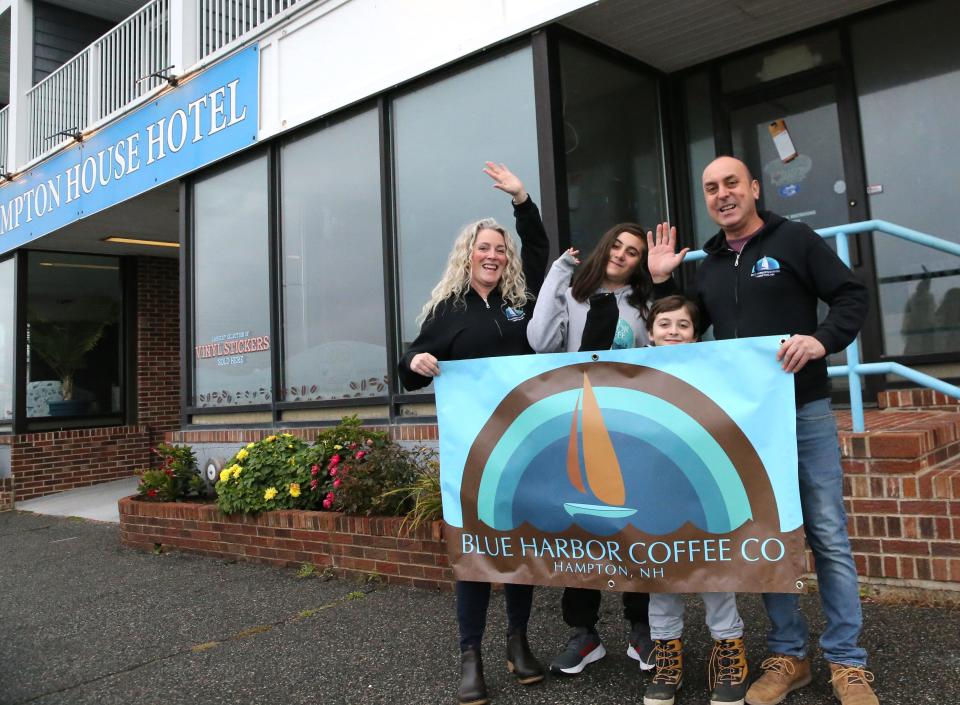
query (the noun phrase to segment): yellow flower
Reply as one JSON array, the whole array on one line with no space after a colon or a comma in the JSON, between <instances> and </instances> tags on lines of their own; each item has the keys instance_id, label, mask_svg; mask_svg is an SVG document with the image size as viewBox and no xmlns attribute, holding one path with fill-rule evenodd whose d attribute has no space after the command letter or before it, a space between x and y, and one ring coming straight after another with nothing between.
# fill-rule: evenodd
<instances>
[{"instance_id":1,"label":"yellow flower","mask_svg":"<svg viewBox=\"0 0 960 705\"><path fill-rule=\"evenodd\" d=\"M226 468L221 471L219 476L221 482L225 482L229 480L232 474L232 468Z\"/></svg>"},{"instance_id":2,"label":"yellow flower","mask_svg":"<svg viewBox=\"0 0 960 705\"><path fill-rule=\"evenodd\" d=\"M341 445L337 444L339 445L334 445L334 449L336 450L340 450L342 449L342 445Z\"/></svg>"},{"instance_id":3,"label":"yellow flower","mask_svg":"<svg viewBox=\"0 0 960 705\"><path fill-rule=\"evenodd\" d=\"M232 468L232 475L234 479L238 478L243 468L239 465L235 464Z\"/></svg>"},{"instance_id":4,"label":"yellow flower","mask_svg":"<svg viewBox=\"0 0 960 705\"><path fill-rule=\"evenodd\" d=\"M300 496L301 492L300 485L297 483L291 483L288 488L290 496L295 498Z\"/></svg>"},{"instance_id":5,"label":"yellow flower","mask_svg":"<svg viewBox=\"0 0 960 705\"><path fill-rule=\"evenodd\" d=\"M287 438L293 438L293 435L289 433L284 433L280 436Z\"/></svg>"},{"instance_id":6,"label":"yellow flower","mask_svg":"<svg viewBox=\"0 0 960 705\"><path fill-rule=\"evenodd\" d=\"M246 449L240 449L236 454L236 460L242 461L248 457L249 453Z\"/></svg>"},{"instance_id":7,"label":"yellow flower","mask_svg":"<svg viewBox=\"0 0 960 705\"><path fill-rule=\"evenodd\" d=\"M277 489L273 487L269 487L271 488L267 488L264 494L264 500L269 501L276 497L278 493Z\"/></svg>"},{"instance_id":8,"label":"yellow flower","mask_svg":"<svg viewBox=\"0 0 960 705\"><path fill-rule=\"evenodd\" d=\"M255 444L254 442L251 442L246 445L246 449L250 449L254 448Z\"/></svg>"},{"instance_id":9,"label":"yellow flower","mask_svg":"<svg viewBox=\"0 0 960 705\"><path fill-rule=\"evenodd\" d=\"M293 465L295 464L295 460L294 458L290 458L289 460L289 464Z\"/></svg>"},{"instance_id":10,"label":"yellow flower","mask_svg":"<svg viewBox=\"0 0 960 705\"><path fill-rule=\"evenodd\" d=\"M264 442L270 443L276 440L278 436L274 435L270 435L264 439Z\"/></svg>"}]
</instances>

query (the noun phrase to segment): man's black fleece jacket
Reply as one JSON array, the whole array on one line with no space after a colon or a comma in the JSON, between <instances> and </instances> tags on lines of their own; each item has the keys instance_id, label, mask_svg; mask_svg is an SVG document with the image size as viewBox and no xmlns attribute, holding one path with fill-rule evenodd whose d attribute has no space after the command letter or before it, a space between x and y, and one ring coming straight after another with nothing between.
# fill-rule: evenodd
<instances>
[{"instance_id":1,"label":"man's black fleece jacket","mask_svg":"<svg viewBox=\"0 0 960 705\"><path fill-rule=\"evenodd\" d=\"M720 231L703 246L707 256L697 269L694 296L701 309L701 330L705 331L712 323L716 340L785 334L813 335L830 354L841 351L852 341L862 327L868 308L868 292L822 238L805 224L788 220L769 211L759 211L765 225L745 245L739 254L728 247L724 233ZM809 362L795 375L796 399L798 405L830 396L830 388L824 358ZM823 321L818 321L817 308L818 300L824 301L830 308Z\"/></svg>"},{"instance_id":2,"label":"man's black fleece jacket","mask_svg":"<svg viewBox=\"0 0 960 705\"><path fill-rule=\"evenodd\" d=\"M412 359L418 353L429 352L439 360L453 360L532 353L526 334L527 325L534 309L534 297L542 286L548 261L549 243L536 205L529 196L523 203L514 206L517 233L522 243L522 264L528 295L528 302L521 310L510 309L503 300L499 287L492 291L485 302L471 287L462 301L447 300L440 303L432 315L425 320L418 336L397 365L400 379L406 389L413 391L427 386L432 380L411 371L409 366Z\"/></svg>"}]
</instances>

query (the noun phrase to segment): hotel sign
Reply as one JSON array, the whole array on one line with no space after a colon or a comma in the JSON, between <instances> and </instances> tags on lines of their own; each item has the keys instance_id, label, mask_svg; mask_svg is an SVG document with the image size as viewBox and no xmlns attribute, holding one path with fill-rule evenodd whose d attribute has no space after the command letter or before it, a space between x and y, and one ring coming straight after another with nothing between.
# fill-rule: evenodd
<instances>
[{"instance_id":1,"label":"hotel sign","mask_svg":"<svg viewBox=\"0 0 960 705\"><path fill-rule=\"evenodd\" d=\"M0 254L14 249L73 222L127 200L250 146L257 140L259 80L258 48L254 45L206 69L132 113L108 125L80 143L52 157L0 187Z\"/></svg>"}]
</instances>

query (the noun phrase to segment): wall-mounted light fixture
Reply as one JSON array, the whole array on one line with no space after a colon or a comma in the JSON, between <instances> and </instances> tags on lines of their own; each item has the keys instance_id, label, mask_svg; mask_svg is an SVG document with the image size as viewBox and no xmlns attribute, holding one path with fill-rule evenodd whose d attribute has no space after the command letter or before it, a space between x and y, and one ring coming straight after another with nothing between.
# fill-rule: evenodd
<instances>
[{"instance_id":1,"label":"wall-mounted light fixture","mask_svg":"<svg viewBox=\"0 0 960 705\"><path fill-rule=\"evenodd\" d=\"M142 77L135 80L135 83L140 83L150 78L156 78L161 79L167 82L169 86L176 87L179 82L179 77L172 75L167 75L170 70L174 68L174 65L170 65L155 72L150 73Z\"/></svg>"},{"instance_id":2,"label":"wall-mounted light fixture","mask_svg":"<svg viewBox=\"0 0 960 705\"><path fill-rule=\"evenodd\" d=\"M103 239L104 242L119 244L140 245L158 247L179 248L179 242L162 241L149 239L111 236Z\"/></svg>"}]
</instances>

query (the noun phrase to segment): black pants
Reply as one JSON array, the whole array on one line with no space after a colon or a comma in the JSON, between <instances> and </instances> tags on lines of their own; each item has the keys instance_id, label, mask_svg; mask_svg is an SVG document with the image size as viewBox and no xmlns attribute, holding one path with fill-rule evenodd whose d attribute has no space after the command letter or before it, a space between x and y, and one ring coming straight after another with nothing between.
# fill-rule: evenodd
<instances>
[{"instance_id":1,"label":"black pants","mask_svg":"<svg viewBox=\"0 0 960 705\"><path fill-rule=\"evenodd\" d=\"M456 581L457 612L460 635L460 645L461 651L471 648L480 648L485 627L491 588L490 583L480 582ZM532 607L533 585L504 584L508 628L510 633L526 629Z\"/></svg>"},{"instance_id":2,"label":"black pants","mask_svg":"<svg viewBox=\"0 0 960 705\"><path fill-rule=\"evenodd\" d=\"M599 618L599 609L601 601L601 594L600 590L566 587L563 592L561 604L564 621L571 627L595 628ZM643 593L623 592L622 597L624 609L624 618L632 624L639 622L644 624L648 623L649 594Z\"/></svg>"}]
</instances>

